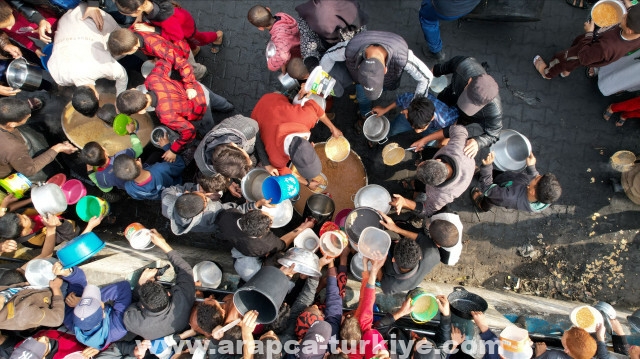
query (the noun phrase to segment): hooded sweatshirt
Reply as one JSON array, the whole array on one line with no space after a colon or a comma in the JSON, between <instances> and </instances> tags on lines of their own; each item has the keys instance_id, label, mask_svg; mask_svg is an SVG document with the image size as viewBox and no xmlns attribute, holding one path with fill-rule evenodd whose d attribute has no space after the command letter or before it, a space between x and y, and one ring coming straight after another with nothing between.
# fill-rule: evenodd
<instances>
[{"instance_id":1,"label":"hooded sweatshirt","mask_svg":"<svg viewBox=\"0 0 640 359\"><path fill-rule=\"evenodd\" d=\"M170 220L172 232L177 235L181 235L190 232L214 232L216 228L215 220L221 209L236 209L244 214L250 210L255 209L255 205L252 201L239 205L232 202L222 203L218 200L207 199L206 208L200 213L192 218L185 218L178 215L175 210L175 204L177 199L186 191L193 192L198 190L198 185L191 183L187 183L183 185L172 186L163 190L162 195L162 215Z\"/></svg>"},{"instance_id":2,"label":"hooded sweatshirt","mask_svg":"<svg viewBox=\"0 0 640 359\"><path fill-rule=\"evenodd\" d=\"M292 57L300 57L300 34L297 21L288 14L280 12L275 14L277 21L275 22L270 30L271 40L274 44L276 48L276 54L273 56L267 59L267 64L270 71L278 71L282 66L287 64Z\"/></svg>"}]
</instances>

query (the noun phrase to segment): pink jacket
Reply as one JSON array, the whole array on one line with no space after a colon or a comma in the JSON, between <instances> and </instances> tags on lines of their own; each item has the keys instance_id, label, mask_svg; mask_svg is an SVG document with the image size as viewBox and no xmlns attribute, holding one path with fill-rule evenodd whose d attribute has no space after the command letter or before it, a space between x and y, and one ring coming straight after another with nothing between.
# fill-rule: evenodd
<instances>
[{"instance_id":1,"label":"pink jacket","mask_svg":"<svg viewBox=\"0 0 640 359\"><path fill-rule=\"evenodd\" d=\"M274 23L270 31L272 41L276 47L276 54L267 60L267 64L270 71L278 71L282 66L287 64L292 57L300 57L300 33L299 33L297 21L288 14L280 12L274 15L281 18Z\"/></svg>"}]
</instances>

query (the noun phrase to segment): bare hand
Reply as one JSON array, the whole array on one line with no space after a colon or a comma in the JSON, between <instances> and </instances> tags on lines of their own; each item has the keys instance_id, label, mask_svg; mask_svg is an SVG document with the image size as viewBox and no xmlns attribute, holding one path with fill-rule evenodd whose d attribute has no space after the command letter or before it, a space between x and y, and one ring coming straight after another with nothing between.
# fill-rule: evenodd
<instances>
[{"instance_id":1,"label":"bare hand","mask_svg":"<svg viewBox=\"0 0 640 359\"><path fill-rule=\"evenodd\" d=\"M188 89L186 90L187 98L190 100L196 97L197 95L197 91L194 89Z\"/></svg>"},{"instance_id":2,"label":"bare hand","mask_svg":"<svg viewBox=\"0 0 640 359\"><path fill-rule=\"evenodd\" d=\"M295 270L295 263L292 264L292 265L288 267L286 266L282 266L280 269L283 273L289 277L291 277L296 273Z\"/></svg>"},{"instance_id":3,"label":"bare hand","mask_svg":"<svg viewBox=\"0 0 640 359\"><path fill-rule=\"evenodd\" d=\"M166 134L162 137L158 139L158 144L160 147L164 147L166 145L170 143L168 135L165 133Z\"/></svg>"},{"instance_id":4,"label":"bare hand","mask_svg":"<svg viewBox=\"0 0 640 359\"><path fill-rule=\"evenodd\" d=\"M17 242L14 240L5 240L0 246L0 253L6 253L13 252L17 250Z\"/></svg>"},{"instance_id":5,"label":"bare hand","mask_svg":"<svg viewBox=\"0 0 640 359\"><path fill-rule=\"evenodd\" d=\"M458 327L452 325L451 330L451 339L455 347L459 346L464 340L465 338L461 331Z\"/></svg>"},{"instance_id":6,"label":"bare hand","mask_svg":"<svg viewBox=\"0 0 640 359\"><path fill-rule=\"evenodd\" d=\"M313 228L317 222L316 221L315 219L311 218L306 218L304 222L297 228L300 228L302 230L309 228Z\"/></svg>"},{"instance_id":7,"label":"bare hand","mask_svg":"<svg viewBox=\"0 0 640 359\"><path fill-rule=\"evenodd\" d=\"M385 228L392 231L397 233L399 229L399 228L395 223L389 216L384 213L380 211L378 211L382 218L383 218L380 222Z\"/></svg>"},{"instance_id":8,"label":"bare hand","mask_svg":"<svg viewBox=\"0 0 640 359\"><path fill-rule=\"evenodd\" d=\"M243 332L250 334L255 330L256 326L256 321L258 317L258 312L254 310L251 310L245 314L242 320L239 325L241 326Z\"/></svg>"},{"instance_id":9,"label":"bare hand","mask_svg":"<svg viewBox=\"0 0 640 359\"><path fill-rule=\"evenodd\" d=\"M143 359L145 355L147 350L151 347L151 343L150 340L144 340L138 344L135 348L133 352L134 356L138 359Z\"/></svg>"},{"instance_id":10,"label":"bare hand","mask_svg":"<svg viewBox=\"0 0 640 359\"><path fill-rule=\"evenodd\" d=\"M155 281L155 280L158 270L157 268L145 268L145 269L141 275L138 282L139 285L142 285L148 282L152 282Z\"/></svg>"},{"instance_id":11,"label":"bare hand","mask_svg":"<svg viewBox=\"0 0 640 359\"><path fill-rule=\"evenodd\" d=\"M101 217L93 216L89 221L86 228L85 227L85 232L89 232L91 231L99 225L100 225L102 220L103 220L104 216L99 216Z\"/></svg>"},{"instance_id":12,"label":"bare hand","mask_svg":"<svg viewBox=\"0 0 640 359\"><path fill-rule=\"evenodd\" d=\"M526 166L534 166L536 163L537 162L535 157L532 151L531 154L527 157L526 162Z\"/></svg>"},{"instance_id":13,"label":"bare hand","mask_svg":"<svg viewBox=\"0 0 640 359\"><path fill-rule=\"evenodd\" d=\"M334 261L334 257L330 257L326 255L323 256L323 257L319 259L319 270L320 270L325 266Z\"/></svg>"},{"instance_id":14,"label":"bare hand","mask_svg":"<svg viewBox=\"0 0 640 359\"><path fill-rule=\"evenodd\" d=\"M45 19L44 19L39 22L38 32L40 40L47 44L51 43L51 37L46 34L52 34L52 25Z\"/></svg>"},{"instance_id":15,"label":"bare hand","mask_svg":"<svg viewBox=\"0 0 640 359\"><path fill-rule=\"evenodd\" d=\"M479 149L478 144L475 139L472 138L467 140L464 148L463 149L464 154L468 157L473 159L476 155Z\"/></svg>"},{"instance_id":16,"label":"bare hand","mask_svg":"<svg viewBox=\"0 0 640 359\"><path fill-rule=\"evenodd\" d=\"M473 320L483 334L485 332L489 329L486 318L483 312L477 311L471 311L471 315L473 319Z\"/></svg>"},{"instance_id":17,"label":"bare hand","mask_svg":"<svg viewBox=\"0 0 640 359\"><path fill-rule=\"evenodd\" d=\"M64 142L54 145L53 148L56 152L60 153L61 152L66 154L70 154L75 152L79 149L67 141L64 141Z\"/></svg>"},{"instance_id":18,"label":"bare hand","mask_svg":"<svg viewBox=\"0 0 640 359\"><path fill-rule=\"evenodd\" d=\"M335 125L331 132L332 133L332 137L337 138L338 138L344 135L343 134L342 131L338 129Z\"/></svg>"},{"instance_id":19,"label":"bare hand","mask_svg":"<svg viewBox=\"0 0 640 359\"><path fill-rule=\"evenodd\" d=\"M402 208L407 206L407 202L405 198L400 195L396 194L393 194L393 198L391 203L390 203L395 209L396 207L396 212L399 216L400 215Z\"/></svg>"},{"instance_id":20,"label":"bare hand","mask_svg":"<svg viewBox=\"0 0 640 359\"><path fill-rule=\"evenodd\" d=\"M72 292L70 294L69 293L65 299L65 302L68 307L75 308L79 303L81 299L81 297L76 296L76 294Z\"/></svg>"},{"instance_id":21,"label":"bare hand","mask_svg":"<svg viewBox=\"0 0 640 359\"><path fill-rule=\"evenodd\" d=\"M375 260L371 259L369 260L372 264L372 268L371 270L372 276L374 272L375 273L377 274L384 265L386 261L386 257L382 257L383 258ZM369 267L364 267L367 268Z\"/></svg>"},{"instance_id":22,"label":"bare hand","mask_svg":"<svg viewBox=\"0 0 640 359\"><path fill-rule=\"evenodd\" d=\"M87 20L85 19L90 18L95 22L96 26L99 31L102 31L104 23L104 20L101 12L99 8L95 7L87 7L83 16L82 20Z\"/></svg>"},{"instance_id":23,"label":"bare hand","mask_svg":"<svg viewBox=\"0 0 640 359\"><path fill-rule=\"evenodd\" d=\"M482 160L482 165L488 166L489 165L493 164L493 163L495 159L495 154L492 150L487 156L486 158Z\"/></svg>"},{"instance_id":24,"label":"bare hand","mask_svg":"<svg viewBox=\"0 0 640 359\"><path fill-rule=\"evenodd\" d=\"M547 351L547 347L546 343L542 342L536 342L535 345L535 357L538 357L542 355Z\"/></svg>"},{"instance_id":25,"label":"bare hand","mask_svg":"<svg viewBox=\"0 0 640 359\"><path fill-rule=\"evenodd\" d=\"M268 166L265 166L265 170L272 176L279 176L279 170L274 167L270 165L266 165Z\"/></svg>"},{"instance_id":26,"label":"bare hand","mask_svg":"<svg viewBox=\"0 0 640 359\"><path fill-rule=\"evenodd\" d=\"M446 296L442 295L437 295L436 298L436 302L437 300L439 310L443 316L449 316L450 314L450 305Z\"/></svg>"},{"instance_id":27,"label":"bare hand","mask_svg":"<svg viewBox=\"0 0 640 359\"><path fill-rule=\"evenodd\" d=\"M595 29L595 24L592 19L591 19L584 23L584 30L586 33L591 32L593 32Z\"/></svg>"},{"instance_id":28,"label":"bare hand","mask_svg":"<svg viewBox=\"0 0 640 359\"><path fill-rule=\"evenodd\" d=\"M85 358L91 358L95 356L100 353L100 350L95 348L90 347L86 347L82 352L82 356Z\"/></svg>"},{"instance_id":29,"label":"bare hand","mask_svg":"<svg viewBox=\"0 0 640 359\"><path fill-rule=\"evenodd\" d=\"M49 282L49 287L54 293L55 295L55 292L59 292L63 283L63 280L60 278L56 278L50 281Z\"/></svg>"},{"instance_id":30,"label":"bare hand","mask_svg":"<svg viewBox=\"0 0 640 359\"><path fill-rule=\"evenodd\" d=\"M311 92L307 92L305 88L305 86L301 86L301 87L298 93L297 98L300 100L311 95Z\"/></svg>"},{"instance_id":31,"label":"bare hand","mask_svg":"<svg viewBox=\"0 0 640 359\"><path fill-rule=\"evenodd\" d=\"M45 227L50 228L55 228L61 225L61 221L60 220L56 215L50 214L46 214L41 216L41 220Z\"/></svg>"},{"instance_id":32,"label":"bare hand","mask_svg":"<svg viewBox=\"0 0 640 359\"><path fill-rule=\"evenodd\" d=\"M233 196L237 198L243 197L242 196L241 186L234 182L230 182L232 183L228 186L229 193Z\"/></svg>"},{"instance_id":33,"label":"bare hand","mask_svg":"<svg viewBox=\"0 0 640 359\"><path fill-rule=\"evenodd\" d=\"M415 147L414 152L419 152L423 150L425 146L428 142L426 138L423 138L419 140L414 142L409 146L411 147Z\"/></svg>"},{"instance_id":34,"label":"bare hand","mask_svg":"<svg viewBox=\"0 0 640 359\"><path fill-rule=\"evenodd\" d=\"M271 199L259 199L255 204L256 207L258 208L262 208L263 206L269 208L275 208L276 206L271 204Z\"/></svg>"},{"instance_id":35,"label":"bare hand","mask_svg":"<svg viewBox=\"0 0 640 359\"><path fill-rule=\"evenodd\" d=\"M13 96L22 91L19 89L15 89L11 87L7 86L4 86L0 85L0 95L5 96Z\"/></svg>"},{"instance_id":36,"label":"bare hand","mask_svg":"<svg viewBox=\"0 0 640 359\"><path fill-rule=\"evenodd\" d=\"M2 207L8 207L9 205L18 201L18 197L17 199L12 193L8 193L2 201L0 205Z\"/></svg>"},{"instance_id":37,"label":"bare hand","mask_svg":"<svg viewBox=\"0 0 640 359\"><path fill-rule=\"evenodd\" d=\"M597 324L596 325L596 337L597 341L604 342L605 340L605 333L606 329L603 323L599 323Z\"/></svg>"},{"instance_id":38,"label":"bare hand","mask_svg":"<svg viewBox=\"0 0 640 359\"><path fill-rule=\"evenodd\" d=\"M137 128L136 123L132 121L126 125L126 130L128 134L132 134L136 132ZM158 142L160 142L159 140Z\"/></svg>"},{"instance_id":39,"label":"bare hand","mask_svg":"<svg viewBox=\"0 0 640 359\"><path fill-rule=\"evenodd\" d=\"M224 334L223 330L222 332L223 326L219 325L213 329L213 330L211 334L213 338L217 340L221 340Z\"/></svg>"},{"instance_id":40,"label":"bare hand","mask_svg":"<svg viewBox=\"0 0 640 359\"><path fill-rule=\"evenodd\" d=\"M150 229L151 235L151 240L153 244L161 248L168 245L165 238L155 229Z\"/></svg>"},{"instance_id":41,"label":"bare hand","mask_svg":"<svg viewBox=\"0 0 640 359\"><path fill-rule=\"evenodd\" d=\"M314 191L320 186L320 182L319 182L315 180L311 180L309 183L309 185L307 186L310 190Z\"/></svg>"},{"instance_id":42,"label":"bare hand","mask_svg":"<svg viewBox=\"0 0 640 359\"><path fill-rule=\"evenodd\" d=\"M385 107L380 106L376 106L372 108L372 113L377 116L381 116L385 115L388 111Z\"/></svg>"},{"instance_id":43,"label":"bare hand","mask_svg":"<svg viewBox=\"0 0 640 359\"><path fill-rule=\"evenodd\" d=\"M155 32L155 27L147 24L145 23L136 23L135 25L134 23L134 28L136 31L143 32Z\"/></svg>"},{"instance_id":44,"label":"bare hand","mask_svg":"<svg viewBox=\"0 0 640 359\"><path fill-rule=\"evenodd\" d=\"M176 161L177 156L175 153L170 150L167 150L162 156L163 160L166 162L172 163Z\"/></svg>"},{"instance_id":45,"label":"bare hand","mask_svg":"<svg viewBox=\"0 0 640 359\"><path fill-rule=\"evenodd\" d=\"M20 48L12 44L8 44L2 49L6 52L10 54L13 58L17 58L22 57L22 53Z\"/></svg>"},{"instance_id":46,"label":"bare hand","mask_svg":"<svg viewBox=\"0 0 640 359\"><path fill-rule=\"evenodd\" d=\"M402 304L398 311L401 316L405 316L411 314L412 310L413 312L414 307L411 303L412 299L411 298L407 298Z\"/></svg>"},{"instance_id":47,"label":"bare hand","mask_svg":"<svg viewBox=\"0 0 640 359\"><path fill-rule=\"evenodd\" d=\"M57 276L67 277L68 276L72 273L72 268L64 269L61 263L62 262L57 261L59 262L54 263L52 269L53 274Z\"/></svg>"}]
</instances>

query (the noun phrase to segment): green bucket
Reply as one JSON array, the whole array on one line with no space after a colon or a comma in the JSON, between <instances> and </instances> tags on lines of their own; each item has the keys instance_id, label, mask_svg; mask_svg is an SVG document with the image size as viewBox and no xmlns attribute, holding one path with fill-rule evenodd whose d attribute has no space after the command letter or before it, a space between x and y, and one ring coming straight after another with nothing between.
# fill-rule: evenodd
<instances>
[{"instance_id":1,"label":"green bucket","mask_svg":"<svg viewBox=\"0 0 640 359\"><path fill-rule=\"evenodd\" d=\"M116 116L113 121L113 128L115 133L119 135L123 136L128 134L126 127L129 123L135 123L136 127L136 131L139 127L139 126L138 122L129 116L121 113Z\"/></svg>"},{"instance_id":2,"label":"green bucket","mask_svg":"<svg viewBox=\"0 0 640 359\"><path fill-rule=\"evenodd\" d=\"M78 201L76 205L76 212L79 218L87 223L92 217L106 216L110 210L110 206L108 202L101 198L93 196L85 196Z\"/></svg>"},{"instance_id":3,"label":"green bucket","mask_svg":"<svg viewBox=\"0 0 640 359\"><path fill-rule=\"evenodd\" d=\"M411 317L414 322L421 324L429 321L435 317L438 312L438 304L434 295L422 288L418 287L409 292L406 297L411 298L411 305L415 307L411 313Z\"/></svg>"}]
</instances>

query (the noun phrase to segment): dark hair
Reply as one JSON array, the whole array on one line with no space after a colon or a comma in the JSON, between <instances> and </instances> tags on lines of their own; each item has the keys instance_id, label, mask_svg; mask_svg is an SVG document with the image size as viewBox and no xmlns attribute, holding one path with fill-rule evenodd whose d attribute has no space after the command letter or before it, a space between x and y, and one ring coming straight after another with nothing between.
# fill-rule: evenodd
<instances>
[{"instance_id":1,"label":"dark hair","mask_svg":"<svg viewBox=\"0 0 640 359\"><path fill-rule=\"evenodd\" d=\"M24 228L21 223L20 219L16 213L10 212L1 217L0 218L0 238L7 239L15 239L20 237L22 232Z\"/></svg>"},{"instance_id":2,"label":"dark hair","mask_svg":"<svg viewBox=\"0 0 640 359\"><path fill-rule=\"evenodd\" d=\"M148 100L146 94L138 90L132 89L123 92L118 95L116 101L116 106L119 112L127 115L131 115L136 113L148 107Z\"/></svg>"},{"instance_id":3,"label":"dark hair","mask_svg":"<svg viewBox=\"0 0 640 359\"><path fill-rule=\"evenodd\" d=\"M27 282L26 278L22 273L17 270L13 269L15 270L7 270L0 274L0 286L9 286L14 285L20 283Z\"/></svg>"},{"instance_id":4,"label":"dark hair","mask_svg":"<svg viewBox=\"0 0 640 359\"><path fill-rule=\"evenodd\" d=\"M120 28L110 33L107 41L107 45L108 49L112 56L117 57L129 52L133 50L135 46L139 45L139 41L137 37L134 32L129 29L125 28Z\"/></svg>"},{"instance_id":5,"label":"dark hair","mask_svg":"<svg viewBox=\"0 0 640 359\"><path fill-rule=\"evenodd\" d=\"M232 347L231 351L233 351L233 353L227 353L230 354L242 354L242 351L238 352L240 353L235 353L235 352L237 345L235 344L242 340L242 334L241 327L237 325L236 325L224 333L221 339L221 342L225 340L230 341L234 344L229 347Z\"/></svg>"},{"instance_id":6,"label":"dark hair","mask_svg":"<svg viewBox=\"0 0 640 359\"><path fill-rule=\"evenodd\" d=\"M290 77L299 80L303 81L307 79L310 74L302 59L300 58L291 58L287 65L286 70Z\"/></svg>"},{"instance_id":7,"label":"dark hair","mask_svg":"<svg viewBox=\"0 0 640 359\"><path fill-rule=\"evenodd\" d=\"M546 204L550 204L554 202L561 196L562 190L561 186L555 175L551 173L547 173L541 177L536 187L536 196L539 201Z\"/></svg>"},{"instance_id":8,"label":"dark hair","mask_svg":"<svg viewBox=\"0 0 640 359\"><path fill-rule=\"evenodd\" d=\"M216 306L212 305L205 304L201 304L197 306L196 315L196 321L198 326L204 331L210 334L216 326L223 324L224 320L222 314Z\"/></svg>"},{"instance_id":9,"label":"dark hair","mask_svg":"<svg viewBox=\"0 0 640 359\"><path fill-rule=\"evenodd\" d=\"M111 104L105 104L97 111L96 116L99 118L104 122L110 126L112 126L115 118L117 114L117 111L115 105Z\"/></svg>"},{"instance_id":10,"label":"dark hair","mask_svg":"<svg viewBox=\"0 0 640 359\"><path fill-rule=\"evenodd\" d=\"M636 34L640 34L640 7L631 6L628 10L626 20L626 26L630 29Z\"/></svg>"},{"instance_id":11,"label":"dark hair","mask_svg":"<svg viewBox=\"0 0 640 359\"><path fill-rule=\"evenodd\" d=\"M448 170L446 166L443 162L431 159L433 160L427 160L419 165L416 172L416 176L419 180L427 185L433 186L437 186L445 182L448 176Z\"/></svg>"},{"instance_id":12,"label":"dark hair","mask_svg":"<svg viewBox=\"0 0 640 359\"><path fill-rule=\"evenodd\" d=\"M106 162L106 152L104 148L98 143L94 141L86 143L81 151L79 156L82 162L89 165L94 166L103 166Z\"/></svg>"},{"instance_id":13,"label":"dark hair","mask_svg":"<svg viewBox=\"0 0 640 359\"><path fill-rule=\"evenodd\" d=\"M4 22L7 21L12 14L13 10L9 4L7 4L4 0L0 0L0 22Z\"/></svg>"},{"instance_id":14,"label":"dark hair","mask_svg":"<svg viewBox=\"0 0 640 359\"><path fill-rule=\"evenodd\" d=\"M444 220L437 219L432 221L428 229L431 239L438 245L443 248L447 248L455 246L458 242L459 236L459 232L456 226L452 223L448 221Z\"/></svg>"},{"instance_id":15,"label":"dark hair","mask_svg":"<svg viewBox=\"0 0 640 359\"><path fill-rule=\"evenodd\" d=\"M435 110L435 106L432 101L425 97L415 97L410 103L408 109L407 119L413 129L422 129L429 125L432 120L434 116Z\"/></svg>"},{"instance_id":16,"label":"dark hair","mask_svg":"<svg viewBox=\"0 0 640 359\"><path fill-rule=\"evenodd\" d=\"M243 233L249 236L254 237L261 237L265 235L269 232L271 223L271 218L266 214L260 210L252 210L242 215L242 216L239 220L239 224Z\"/></svg>"},{"instance_id":17,"label":"dark hair","mask_svg":"<svg viewBox=\"0 0 640 359\"><path fill-rule=\"evenodd\" d=\"M243 178L251 168L251 164L247 162L247 158L243 150L230 144L219 144L214 150L212 154L212 166L215 171L229 178Z\"/></svg>"},{"instance_id":18,"label":"dark hair","mask_svg":"<svg viewBox=\"0 0 640 359\"><path fill-rule=\"evenodd\" d=\"M196 176L196 181L199 186L207 193L216 193L220 191L225 191L229 186L231 182L228 178L219 173L213 176L207 176L201 172L198 172Z\"/></svg>"},{"instance_id":19,"label":"dark hair","mask_svg":"<svg viewBox=\"0 0 640 359\"><path fill-rule=\"evenodd\" d=\"M190 219L203 212L206 204L203 198L199 195L195 193L184 193L176 199L174 207L175 213L179 216L186 219Z\"/></svg>"},{"instance_id":20,"label":"dark hair","mask_svg":"<svg viewBox=\"0 0 640 359\"><path fill-rule=\"evenodd\" d=\"M113 165L114 173L117 178L121 179L126 181L133 180L139 176L141 172L140 168L137 164L136 160L130 156L125 154L122 154L114 158Z\"/></svg>"},{"instance_id":21,"label":"dark hair","mask_svg":"<svg viewBox=\"0 0 640 359\"><path fill-rule=\"evenodd\" d=\"M339 333L340 337L345 343L347 347L352 350L355 348L362 338L362 333L359 322L357 317L353 316L347 316L344 320L340 327L340 331Z\"/></svg>"},{"instance_id":22,"label":"dark hair","mask_svg":"<svg viewBox=\"0 0 640 359\"><path fill-rule=\"evenodd\" d=\"M99 108L99 101L94 90L88 86L80 86L75 89L73 93L71 102L74 109L81 114L87 117L91 117L95 116Z\"/></svg>"},{"instance_id":23,"label":"dark hair","mask_svg":"<svg viewBox=\"0 0 640 359\"><path fill-rule=\"evenodd\" d=\"M0 98L0 125L5 125L11 122L21 122L31 114L31 109L27 100L14 97L7 97L3 98Z\"/></svg>"},{"instance_id":24,"label":"dark hair","mask_svg":"<svg viewBox=\"0 0 640 359\"><path fill-rule=\"evenodd\" d=\"M398 267L404 269L412 269L416 267L419 263L421 256L421 249L419 245L414 240L404 237L395 245L394 249L394 253L393 257Z\"/></svg>"},{"instance_id":25,"label":"dark hair","mask_svg":"<svg viewBox=\"0 0 640 359\"><path fill-rule=\"evenodd\" d=\"M274 22L274 18L270 11L265 7L261 5L254 5L249 11L247 17L248 21L253 25L257 27L267 27L271 26Z\"/></svg>"},{"instance_id":26,"label":"dark hair","mask_svg":"<svg viewBox=\"0 0 640 359\"><path fill-rule=\"evenodd\" d=\"M139 287L138 292L140 298L140 302L144 307L146 309L152 312L158 312L164 309L168 306L170 302L170 298L166 290L160 283L150 281L143 284Z\"/></svg>"},{"instance_id":27,"label":"dark hair","mask_svg":"<svg viewBox=\"0 0 640 359\"><path fill-rule=\"evenodd\" d=\"M116 7L118 8L118 11L126 15L136 12L139 7L144 3L144 0L115 0Z\"/></svg>"},{"instance_id":28,"label":"dark hair","mask_svg":"<svg viewBox=\"0 0 640 359\"><path fill-rule=\"evenodd\" d=\"M265 348L261 351L258 351L253 355L254 359L281 359L282 357L283 350L276 352L266 348L272 348L274 344L277 347L282 347L280 340L276 340L269 337L270 338L265 338L261 340L262 344L262 348Z\"/></svg>"}]
</instances>

